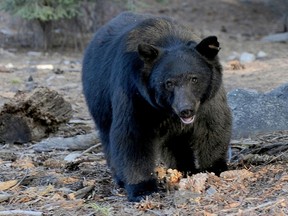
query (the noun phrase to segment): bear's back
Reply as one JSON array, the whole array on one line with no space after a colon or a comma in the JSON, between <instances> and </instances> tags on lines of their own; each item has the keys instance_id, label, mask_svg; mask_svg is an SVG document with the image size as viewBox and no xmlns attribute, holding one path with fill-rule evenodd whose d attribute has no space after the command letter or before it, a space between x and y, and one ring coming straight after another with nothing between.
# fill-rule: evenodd
<instances>
[{"instance_id":1,"label":"bear's back","mask_svg":"<svg viewBox=\"0 0 288 216\"><path fill-rule=\"evenodd\" d=\"M97 44L93 45L106 46L110 43L117 40L117 39L126 41L126 51L131 52L136 52L139 44L145 43L165 48L166 44L171 45L171 39L176 41L185 43L191 41L199 42L200 39L192 30L170 18L163 16L156 17L148 14L136 14L129 12L123 12L114 18L109 22L98 30L95 35L93 42Z\"/></svg>"},{"instance_id":2,"label":"bear's back","mask_svg":"<svg viewBox=\"0 0 288 216\"><path fill-rule=\"evenodd\" d=\"M113 41L118 37L121 37L129 32L138 25L146 19L150 17L150 15L144 15L136 14L129 12L123 12L114 18L106 24L100 28L99 29L95 34L94 38L92 42L96 42L97 44L95 45L107 45L106 43Z\"/></svg>"},{"instance_id":3,"label":"bear's back","mask_svg":"<svg viewBox=\"0 0 288 216\"><path fill-rule=\"evenodd\" d=\"M199 42L200 39L192 30L185 26L168 17L154 17L147 15L144 19L140 20L133 28L129 30L127 38L127 50L125 51L133 52L137 51L138 44L144 43L160 47L167 47L171 46L176 43L177 44L182 43L186 44L189 41Z\"/></svg>"}]
</instances>

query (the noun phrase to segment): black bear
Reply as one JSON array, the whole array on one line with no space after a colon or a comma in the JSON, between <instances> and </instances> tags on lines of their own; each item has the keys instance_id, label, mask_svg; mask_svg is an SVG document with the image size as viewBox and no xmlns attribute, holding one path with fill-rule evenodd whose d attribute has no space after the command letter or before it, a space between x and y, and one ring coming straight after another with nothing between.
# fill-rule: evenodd
<instances>
[{"instance_id":1,"label":"black bear","mask_svg":"<svg viewBox=\"0 0 288 216\"><path fill-rule=\"evenodd\" d=\"M218 174L227 169L226 157L231 133L231 113L226 101L226 93L222 84L222 69L217 56L220 47L216 37L212 36L200 40L186 27L167 17L156 17L125 12L113 19L97 31L94 38L85 51L82 76L83 90L89 110L99 130L102 143L107 161L117 183L126 189L129 201L139 201L147 195L157 191L157 183L154 169L158 156L162 156L162 160L170 167L189 174L204 171L210 171Z\"/></svg>"}]
</instances>

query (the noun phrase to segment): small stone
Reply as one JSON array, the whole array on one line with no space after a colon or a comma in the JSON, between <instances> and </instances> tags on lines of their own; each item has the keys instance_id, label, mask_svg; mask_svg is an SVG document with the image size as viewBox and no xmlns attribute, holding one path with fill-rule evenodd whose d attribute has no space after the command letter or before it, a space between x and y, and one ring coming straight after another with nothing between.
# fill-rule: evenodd
<instances>
[{"instance_id":1,"label":"small stone","mask_svg":"<svg viewBox=\"0 0 288 216\"><path fill-rule=\"evenodd\" d=\"M63 159L68 162L72 162L80 156L81 156L81 152L73 152L69 154Z\"/></svg>"},{"instance_id":2,"label":"small stone","mask_svg":"<svg viewBox=\"0 0 288 216\"><path fill-rule=\"evenodd\" d=\"M259 59L267 57L267 54L263 51L259 51L257 54L257 58L259 58Z\"/></svg>"},{"instance_id":3,"label":"small stone","mask_svg":"<svg viewBox=\"0 0 288 216\"><path fill-rule=\"evenodd\" d=\"M29 82L33 82L34 81L32 76L30 75L27 80Z\"/></svg>"},{"instance_id":4,"label":"small stone","mask_svg":"<svg viewBox=\"0 0 288 216\"><path fill-rule=\"evenodd\" d=\"M235 60L239 59L240 55L238 52L233 51L229 56L227 59L229 61Z\"/></svg>"},{"instance_id":5,"label":"small stone","mask_svg":"<svg viewBox=\"0 0 288 216\"><path fill-rule=\"evenodd\" d=\"M0 53L1 57L2 55L6 57L9 57L14 58L15 56L15 55L7 50L6 50L2 48L0 48Z\"/></svg>"},{"instance_id":6,"label":"small stone","mask_svg":"<svg viewBox=\"0 0 288 216\"><path fill-rule=\"evenodd\" d=\"M213 195L218 192L217 191L213 186L208 186L210 187L206 190L206 194L209 196Z\"/></svg>"},{"instance_id":7,"label":"small stone","mask_svg":"<svg viewBox=\"0 0 288 216\"><path fill-rule=\"evenodd\" d=\"M28 57L29 56L33 56L38 57L42 55L42 54L43 53L34 51L31 51L27 52Z\"/></svg>"},{"instance_id":8,"label":"small stone","mask_svg":"<svg viewBox=\"0 0 288 216\"><path fill-rule=\"evenodd\" d=\"M250 63L254 61L255 61L256 58L254 54L246 52L243 52L240 57L240 63L244 64L245 63Z\"/></svg>"},{"instance_id":9,"label":"small stone","mask_svg":"<svg viewBox=\"0 0 288 216\"><path fill-rule=\"evenodd\" d=\"M63 74L64 72L65 71L59 68L57 68L52 71L56 74Z\"/></svg>"},{"instance_id":10,"label":"small stone","mask_svg":"<svg viewBox=\"0 0 288 216\"><path fill-rule=\"evenodd\" d=\"M13 69L14 67L15 66L11 63L9 63L4 66L9 69Z\"/></svg>"},{"instance_id":11,"label":"small stone","mask_svg":"<svg viewBox=\"0 0 288 216\"><path fill-rule=\"evenodd\" d=\"M37 65L36 68L40 70L53 70L54 68L54 66L49 64L45 65L45 64L41 65Z\"/></svg>"},{"instance_id":12,"label":"small stone","mask_svg":"<svg viewBox=\"0 0 288 216\"><path fill-rule=\"evenodd\" d=\"M264 37L263 37L261 41L266 42L287 42L288 40L288 32L283 32L285 33L278 33L270 35L268 35Z\"/></svg>"},{"instance_id":13,"label":"small stone","mask_svg":"<svg viewBox=\"0 0 288 216\"><path fill-rule=\"evenodd\" d=\"M65 65L70 65L71 63L72 62L68 60L64 60L63 63Z\"/></svg>"}]
</instances>

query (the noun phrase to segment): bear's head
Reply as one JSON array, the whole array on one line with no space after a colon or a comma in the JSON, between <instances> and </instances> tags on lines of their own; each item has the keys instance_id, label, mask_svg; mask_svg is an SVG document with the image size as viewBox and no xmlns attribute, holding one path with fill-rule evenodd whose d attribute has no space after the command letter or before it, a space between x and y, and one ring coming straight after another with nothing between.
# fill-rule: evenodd
<instances>
[{"instance_id":1,"label":"bear's head","mask_svg":"<svg viewBox=\"0 0 288 216\"><path fill-rule=\"evenodd\" d=\"M177 43L172 46L166 47L159 47L147 44L140 44L138 47L138 53L140 58L144 63L142 75L150 99L155 107L171 111L179 116L179 117L184 124L192 124L200 106L215 96L221 85L222 79L222 69L217 56L220 49L216 36L211 36L204 39L198 44L193 41L185 43Z\"/></svg>"}]
</instances>

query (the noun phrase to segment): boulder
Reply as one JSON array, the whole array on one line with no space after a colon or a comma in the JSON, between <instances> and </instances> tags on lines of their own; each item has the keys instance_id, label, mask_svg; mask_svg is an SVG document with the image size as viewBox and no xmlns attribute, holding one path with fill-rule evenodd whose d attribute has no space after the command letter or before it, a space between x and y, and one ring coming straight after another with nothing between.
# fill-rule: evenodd
<instances>
[{"instance_id":1,"label":"boulder","mask_svg":"<svg viewBox=\"0 0 288 216\"><path fill-rule=\"evenodd\" d=\"M247 137L261 133L268 132L283 130L288 130L288 83L287 83L269 92L265 93L260 93L256 91L251 90L237 89L232 91L228 93L228 102L233 114L233 133L232 137L235 138Z\"/></svg>"}]
</instances>

